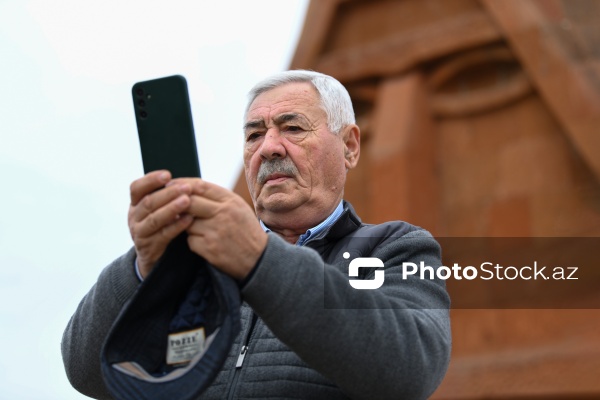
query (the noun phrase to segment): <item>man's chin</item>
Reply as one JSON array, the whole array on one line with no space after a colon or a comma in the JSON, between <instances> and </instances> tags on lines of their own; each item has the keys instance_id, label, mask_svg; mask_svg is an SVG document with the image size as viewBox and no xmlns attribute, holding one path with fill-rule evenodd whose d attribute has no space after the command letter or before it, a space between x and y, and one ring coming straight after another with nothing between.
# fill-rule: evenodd
<instances>
[{"instance_id":1,"label":"man's chin","mask_svg":"<svg viewBox=\"0 0 600 400\"><path fill-rule=\"evenodd\" d=\"M278 192L274 193L271 193L258 199L258 204L260 209L266 212L280 213L292 210L298 206L298 201L297 197L291 194L286 193L282 192Z\"/></svg>"}]
</instances>

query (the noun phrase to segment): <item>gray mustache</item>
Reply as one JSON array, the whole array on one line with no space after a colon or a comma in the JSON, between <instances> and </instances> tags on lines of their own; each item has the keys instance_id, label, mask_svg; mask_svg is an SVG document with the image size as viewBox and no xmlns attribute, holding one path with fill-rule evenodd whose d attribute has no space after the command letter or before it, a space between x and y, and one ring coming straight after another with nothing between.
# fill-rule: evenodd
<instances>
[{"instance_id":1,"label":"gray mustache","mask_svg":"<svg viewBox=\"0 0 600 400\"><path fill-rule=\"evenodd\" d=\"M262 184L266 181L267 177L273 174L278 173L293 177L295 177L298 173L297 167L295 165L288 157L282 159L276 158L269 160L263 161L259 169L257 178L258 182Z\"/></svg>"}]
</instances>

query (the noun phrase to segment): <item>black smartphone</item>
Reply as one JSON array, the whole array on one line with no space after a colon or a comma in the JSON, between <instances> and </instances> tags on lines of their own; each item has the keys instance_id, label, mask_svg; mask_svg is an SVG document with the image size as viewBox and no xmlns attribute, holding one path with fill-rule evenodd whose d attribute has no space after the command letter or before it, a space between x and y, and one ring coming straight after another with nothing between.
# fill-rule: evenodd
<instances>
[{"instance_id":1,"label":"black smartphone","mask_svg":"<svg viewBox=\"0 0 600 400\"><path fill-rule=\"evenodd\" d=\"M141 149L143 165L145 173L161 169L166 169L170 171L173 178L186 177L201 177L187 83L183 76L176 75L135 83L132 88L132 93L138 133Z\"/></svg>"}]
</instances>

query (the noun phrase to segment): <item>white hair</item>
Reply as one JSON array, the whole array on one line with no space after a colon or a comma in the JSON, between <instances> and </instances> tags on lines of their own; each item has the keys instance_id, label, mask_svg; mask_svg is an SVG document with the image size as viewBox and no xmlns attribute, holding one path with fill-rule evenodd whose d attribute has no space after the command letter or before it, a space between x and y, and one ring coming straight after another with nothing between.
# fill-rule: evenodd
<instances>
[{"instance_id":1,"label":"white hair","mask_svg":"<svg viewBox=\"0 0 600 400\"><path fill-rule=\"evenodd\" d=\"M309 82L316 89L321 101L321 107L325 112L327 116L327 125L329 130L333 133L338 134L343 127L355 123L355 117L350 96L347 90L339 81L332 77L318 72L306 70L291 70L274 74L259 82L252 88L248 94L248 101L245 112L246 115L252 103L260 94L289 83L302 82Z\"/></svg>"}]
</instances>

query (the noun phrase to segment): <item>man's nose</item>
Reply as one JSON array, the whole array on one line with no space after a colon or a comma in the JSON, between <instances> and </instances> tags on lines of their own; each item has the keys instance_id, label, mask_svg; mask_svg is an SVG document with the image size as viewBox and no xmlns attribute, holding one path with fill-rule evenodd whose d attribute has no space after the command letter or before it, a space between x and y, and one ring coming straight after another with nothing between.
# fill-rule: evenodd
<instances>
[{"instance_id":1,"label":"man's nose","mask_svg":"<svg viewBox=\"0 0 600 400\"><path fill-rule=\"evenodd\" d=\"M287 154L286 149L283 143L284 138L278 130L274 129L269 129L267 132L259 150L261 158L266 160L270 160L276 158L285 158Z\"/></svg>"}]
</instances>

